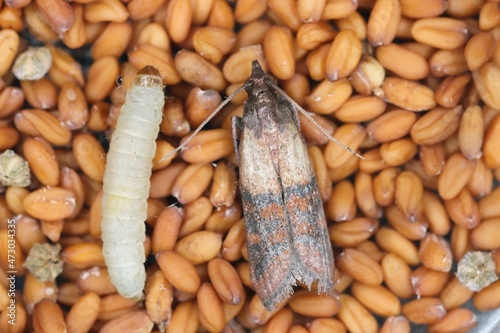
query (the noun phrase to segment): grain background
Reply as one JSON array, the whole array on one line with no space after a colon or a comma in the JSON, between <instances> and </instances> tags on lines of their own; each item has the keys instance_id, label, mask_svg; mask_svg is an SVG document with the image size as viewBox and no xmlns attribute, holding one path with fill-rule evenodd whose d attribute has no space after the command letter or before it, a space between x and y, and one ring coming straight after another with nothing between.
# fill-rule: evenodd
<instances>
[{"instance_id":1,"label":"grain background","mask_svg":"<svg viewBox=\"0 0 500 333\"><path fill-rule=\"evenodd\" d=\"M477 325L476 333L493 329L481 314L500 308L500 281L476 293L465 288L454 275L458 261L469 251L489 252L500 275L500 191L495 185L500 178L500 2L479 0L238 0L76 0L2 0L0 10L0 153L10 148L29 163L32 183L26 187L2 185L0 200L0 332L150 332L386 332L467 332ZM230 128L230 116L241 115L245 93L241 93L176 156L159 162L201 123L212 110L247 79L254 59L334 137L362 155L363 161L328 140L302 116L301 125L318 180L336 260L336 297L328 297L297 287L294 296L275 313L268 313L251 289L240 199L237 186L238 172ZM101 188L108 144L127 91L138 70L149 64L159 70L167 90L149 195L145 245L147 277L143 301L130 301L118 295L105 269L100 236ZM41 282L22 265L34 243L58 243L62 248L63 272L55 281ZM8 325L8 220L15 216L16 326ZM33 46L43 46L48 50L28 49ZM15 63L26 50L29 56Z\"/></svg>"}]
</instances>

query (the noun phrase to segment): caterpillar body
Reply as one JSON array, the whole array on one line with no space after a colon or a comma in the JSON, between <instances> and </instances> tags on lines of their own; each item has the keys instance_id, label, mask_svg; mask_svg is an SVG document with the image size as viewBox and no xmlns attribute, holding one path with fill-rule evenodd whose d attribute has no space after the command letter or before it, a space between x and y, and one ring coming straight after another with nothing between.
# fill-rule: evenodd
<instances>
[{"instance_id":1,"label":"caterpillar body","mask_svg":"<svg viewBox=\"0 0 500 333\"><path fill-rule=\"evenodd\" d=\"M145 256L143 243L145 239L145 222L147 215L147 200L149 193L152 162L156 149L156 140L159 130L164 102L163 83L158 71L152 67L148 66L138 72L131 88L126 95L126 100L122 107L115 129L112 135L103 180L102 215L101 230L102 228L103 254L111 281L121 295L130 299L141 299L146 277L144 266Z\"/></svg>"}]
</instances>

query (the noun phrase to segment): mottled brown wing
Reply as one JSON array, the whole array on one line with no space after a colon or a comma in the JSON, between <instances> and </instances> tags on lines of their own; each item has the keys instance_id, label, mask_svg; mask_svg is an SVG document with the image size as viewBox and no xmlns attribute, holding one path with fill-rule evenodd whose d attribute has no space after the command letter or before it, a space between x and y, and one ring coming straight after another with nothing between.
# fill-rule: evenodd
<instances>
[{"instance_id":1,"label":"mottled brown wing","mask_svg":"<svg viewBox=\"0 0 500 333\"><path fill-rule=\"evenodd\" d=\"M301 134L294 123L289 123L288 130L283 132L289 137L283 140L288 143L279 149L279 169L285 207L290 220L292 236L292 273L295 278L310 287L314 281L318 281L318 290L332 296L334 283L334 262L332 248L326 224L323 206L319 191L317 182L307 148Z\"/></svg>"},{"instance_id":2,"label":"mottled brown wing","mask_svg":"<svg viewBox=\"0 0 500 333\"><path fill-rule=\"evenodd\" d=\"M293 292L292 286L296 283L290 268L292 263L291 251L293 248L291 242L291 231L285 207L283 203L283 194L279 179L279 174L275 167L275 160L268 145L262 139L257 138L255 131L242 129L239 151L240 169L240 186L243 204L246 235L249 256L250 274L255 289L265 307L270 310L275 309L277 303L286 298Z\"/></svg>"}]
</instances>

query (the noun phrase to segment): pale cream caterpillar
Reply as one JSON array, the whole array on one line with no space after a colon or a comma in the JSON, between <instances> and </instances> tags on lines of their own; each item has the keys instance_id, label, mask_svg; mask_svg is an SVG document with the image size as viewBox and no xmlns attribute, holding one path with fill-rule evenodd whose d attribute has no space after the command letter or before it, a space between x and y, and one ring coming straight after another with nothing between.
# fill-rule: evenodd
<instances>
[{"instance_id":1,"label":"pale cream caterpillar","mask_svg":"<svg viewBox=\"0 0 500 333\"><path fill-rule=\"evenodd\" d=\"M104 257L111 281L121 295L127 298L136 300L141 298L146 276L144 267L145 255L143 244L145 240L145 223L147 212L147 200L149 193L152 162L156 149L156 140L159 130L164 102L163 84L159 72L152 67L148 66L137 73L131 88L127 93L125 102L122 107L115 129L112 135L103 179L102 220L101 225Z\"/></svg>"}]
</instances>

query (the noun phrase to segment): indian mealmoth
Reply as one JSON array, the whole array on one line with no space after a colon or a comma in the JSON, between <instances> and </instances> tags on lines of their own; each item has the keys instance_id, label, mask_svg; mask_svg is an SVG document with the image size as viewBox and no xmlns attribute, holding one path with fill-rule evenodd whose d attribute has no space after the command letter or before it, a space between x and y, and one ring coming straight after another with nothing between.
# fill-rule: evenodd
<instances>
[{"instance_id":1,"label":"indian mealmoth","mask_svg":"<svg viewBox=\"0 0 500 333\"><path fill-rule=\"evenodd\" d=\"M230 99L244 89L248 92L248 99L245 103L243 117L232 117L232 134L240 171L240 188L242 199L251 278L255 290L266 308L271 311L277 308L278 303L290 297L297 280L310 287L314 281L318 281L318 291L332 296L334 283L334 260L321 198L317 182L304 138L301 133L297 110L301 112L329 138L358 156L355 152L341 144L327 133L304 111L274 83L273 79L265 74L255 59L252 64L252 73L244 85L224 101L176 150L180 150Z\"/></svg>"},{"instance_id":2,"label":"indian mealmoth","mask_svg":"<svg viewBox=\"0 0 500 333\"><path fill-rule=\"evenodd\" d=\"M288 298L293 292L292 286L299 280L310 288L314 280L318 282L318 290L332 296L334 283L334 260L321 198L316 179L305 141L300 131L300 126L297 112L292 104L275 90L276 85L272 79L265 74L258 63L254 60L251 77L244 84L249 97L244 106L243 118L232 117L233 139L239 163L240 175L240 188L242 199L251 278L255 289L265 307L269 310L275 309L281 301ZM242 133L239 139L237 130Z\"/></svg>"},{"instance_id":3,"label":"indian mealmoth","mask_svg":"<svg viewBox=\"0 0 500 333\"><path fill-rule=\"evenodd\" d=\"M121 295L131 299L139 299L142 295L146 276L144 267L145 255L143 243L145 239L145 222L147 215L147 200L149 194L152 160L156 151L156 140L159 130L164 102L163 83L158 71L148 65L138 73L134 80L131 88L126 95L126 100L122 107L116 126L111 138L103 180L102 215L101 230L102 228L103 253L111 281Z\"/></svg>"}]
</instances>

